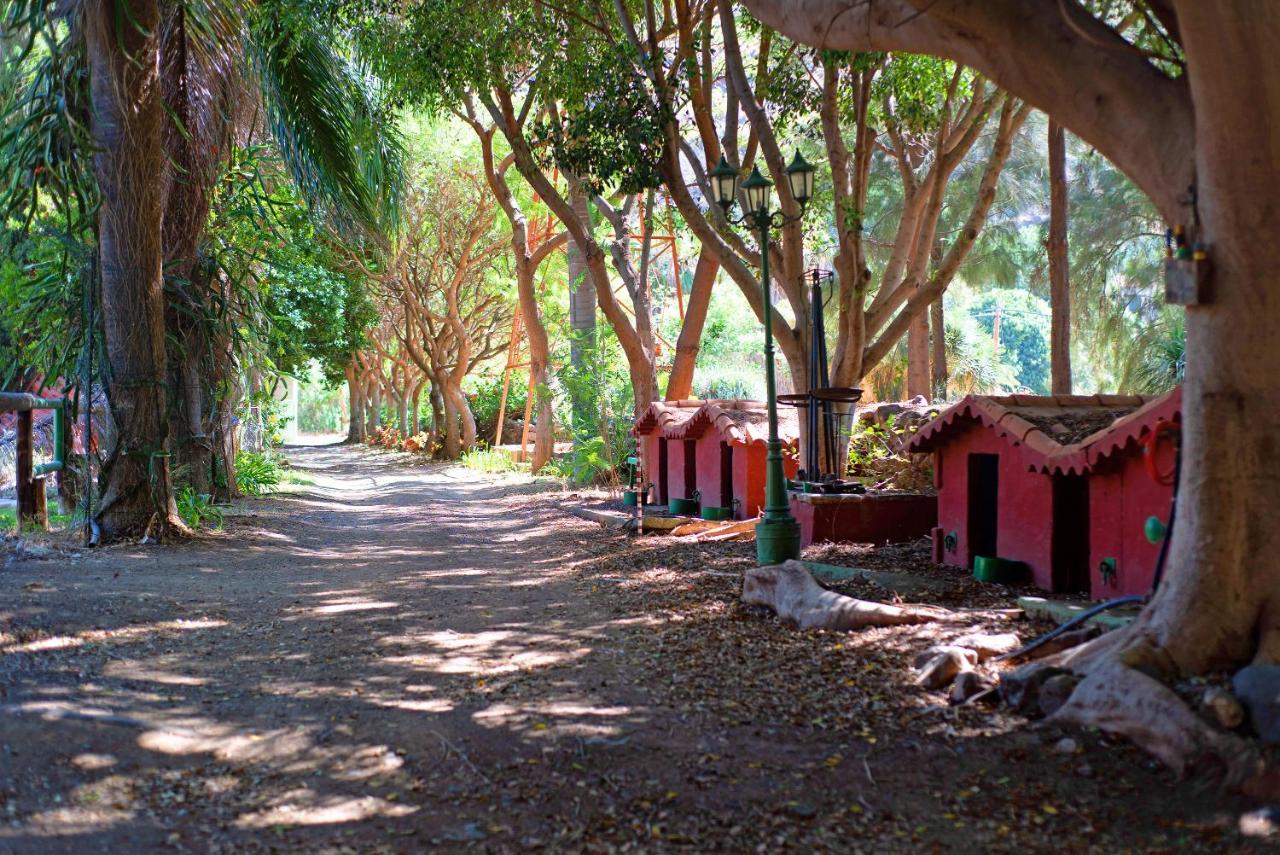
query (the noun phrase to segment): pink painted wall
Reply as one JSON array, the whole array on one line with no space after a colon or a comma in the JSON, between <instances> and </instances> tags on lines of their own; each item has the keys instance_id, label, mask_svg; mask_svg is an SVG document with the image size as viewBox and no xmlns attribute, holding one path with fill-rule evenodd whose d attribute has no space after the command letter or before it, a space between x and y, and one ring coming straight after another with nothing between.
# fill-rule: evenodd
<instances>
[{"instance_id":1,"label":"pink painted wall","mask_svg":"<svg viewBox=\"0 0 1280 855\"><path fill-rule=\"evenodd\" d=\"M1154 515L1167 523L1173 487L1158 484L1148 474L1143 463L1142 451L1136 448L1102 464L1090 475L1090 576L1092 596L1097 599L1108 599L1120 596L1146 594L1152 585L1160 545L1148 543L1143 529L1147 518ZM1104 582L1098 566L1106 558L1115 558L1117 572L1114 583Z\"/></svg>"},{"instance_id":2,"label":"pink painted wall","mask_svg":"<svg viewBox=\"0 0 1280 855\"><path fill-rule=\"evenodd\" d=\"M703 507L721 507L721 449L724 442L718 431L707 431L697 441L696 457L697 473L697 487L701 495L701 503Z\"/></svg>"},{"instance_id":3,"label":"pink painted wall","mask_svg":"<svg viewBox=\"0 0 1280 855\"><path fill-rule=\"evenodd\" d=\"M677 439L669 439L667 443L668 451L668 486L669 492L668 499L675 498L692 499L691 490L686 488L685 467L686 441Z\"/></svg>"},{"instance_id":4,"label":"pink painted wall","mask_svg":"<svg viewBox=\"0 0 1280 855\"><path fill-rule=\"evenodd\" d=\"M997 507L997 557L1025 562L1030 567L1034 584L1047 590L1052 586L1052 482L1049 476L1029 472L1021 450L990 430L975 424L947 441L935 454L935 482L938 487L938 525L941 537L954 530L959 536L955 552L942 552L943 563L970 568L974 558L968 535L968 458L970 454L996 454L1000 456Z\"/></svg>"},{"instance_id":5,"label":"pink painted wall","mask_svg":"<svg viewBox=\"0 0 1280 855\"><path fill-rule=\"evenodd\" d=\"M649 500L659 503L665 503L665 497L660 496L658 486L659 481L658 472L658 462L659 458L658 447L660 436L656 430L654 433L638 437L638 448L640 456L642 469L642 480L639 485L641 491L645 490L651 481L655 486Z\"/></svg>"},{"instance_id":6,"label":"pink painted wall","mask_svg":"<svg viewBox=\"0 0 1280 855\"><path fill-rule=\"evenodd\" d=\"M790 497L791 512L800 524L802 547L817 542L846 542L879 544L908 541L929 534L937 518L937 501L935 496L915 494L826 496L801 496L793 493Z\"/></svg>"}]
</instances>

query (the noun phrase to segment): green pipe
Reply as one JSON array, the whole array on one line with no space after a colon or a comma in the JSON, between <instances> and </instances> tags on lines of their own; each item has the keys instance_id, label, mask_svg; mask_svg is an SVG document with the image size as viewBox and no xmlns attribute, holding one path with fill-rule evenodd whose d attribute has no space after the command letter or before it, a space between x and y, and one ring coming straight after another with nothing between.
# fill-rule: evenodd
<instances>
[{"instance_id":1,"label":"green pipe","mask_svg":"<svg viewBox=\"0 0 1280 855\"><path fill-rule=\"evenodd\" d=\"M50 462L37 465L33 469L33 474L40 475L61 471L65 463L65 450L67 442L67 432L68 428L65 401L61 399L46 399L36 398L37 408L41 409L48 408L53 409L54 415L54 459Z\"/></svg>"}]
</instances>

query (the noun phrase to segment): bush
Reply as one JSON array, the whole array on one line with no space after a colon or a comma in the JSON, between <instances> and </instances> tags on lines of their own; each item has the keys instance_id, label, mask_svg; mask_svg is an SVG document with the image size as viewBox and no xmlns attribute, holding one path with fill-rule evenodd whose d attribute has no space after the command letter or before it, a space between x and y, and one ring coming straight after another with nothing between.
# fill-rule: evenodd
<instances>
[{"instance_id":1,"label":"bush","mask_svg":"<svg viewBox=\"0 0 1280 855\"><path fill-rule=\"evenodd\" d=\"M906 451L906 445L918 428L918 424L899 424L896 416L889 416L882 425L868 424L856 425L849 444L848 473L870 488L916 491L929 491L933 485L932 454L911 454Z\"/></svg>"},{"instance_id":2,"label":"bush","mask_svg":"<svg viewBox=\"0 0 1280 855\"><path fill-rule=\"evenodd\" d=\"M178 514L187 526L193 529L198 528L205 522L210 522L214 528L220 528L223 523L223 515L221 510L214 505L210 494L197 494L189 487L185 487L177 494L176 503Z\"/></svg>"},{"instance_id":3,"label":"bush","mask_svg":"<svg viewBox=\"0 0 1280 855\"><path fill-rule=\"evenodd\" d=\"M268 492L280 484L282 468L278 457L270 452L240 451L236 457L236 486L240 493L256 496Z\"/></svg>"},{"instance_id":4,"label":"bush","mask_svg":"<svg viewBox=\"0 0 1280 855\"><path fill-rule=\"evenodd\" d=\"M467 468L488 473L498 473L511 471L516 469L516 463L510 456L497 450L485 448L477 448L463 453L460 459L460 463Z\"/></svg>"},{"instance_id":5,"label":"bush","mask_svg":"<svg viewBox=\"0 0 1280 855\"><path fill-rule=\"evenodd\" d=\"M476 422L478 435L488 440L494 437L501 400L502 384L502 374L493 377L476 379L474 391L469 393L469 404ZM506 421L523 417L526 403L528 378L527 372L522 370L512 372L506 405Z\"/></svg>"}]
</instances>

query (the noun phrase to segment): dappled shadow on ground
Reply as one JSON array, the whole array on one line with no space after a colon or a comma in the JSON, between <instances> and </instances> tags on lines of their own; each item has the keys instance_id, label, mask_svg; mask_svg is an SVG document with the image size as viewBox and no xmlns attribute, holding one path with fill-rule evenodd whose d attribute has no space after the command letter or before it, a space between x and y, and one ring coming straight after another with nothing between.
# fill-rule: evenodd
<instances>
[{"instance_id":1,"label":"dappled shadow on ground","mask_svg":"<svg viewBox=\"0 0 1280 855\"><path fill-rule=\"evenodd\" d=\"M1218 843L1231 804L1171 782L1132 750L1087 739L1085 754L1054 754L1048 747L1058 735L1009 734L1015 722L973 710L955 711L910 685L909 658L937 638L937 628L910 627L844 636L797 633L737 604L740 571L751 565L752 545L677 545L658 539L633 540L566 516L544 484L486 478L441 466L414 466L364 449L317 447L291 452L310 483L284 498L247 503L222 537L182 547L112 549L75 562L23 561L0 574L0 847L48 851L165 846L210 850L373 848L601 849L628 843L646 848L742 849L751 846L840 849L1019 848L1066 836L1069 848ZM1123 822L1135 810L1151 815L1144 826Z\"/></svg>"}]
</instances>

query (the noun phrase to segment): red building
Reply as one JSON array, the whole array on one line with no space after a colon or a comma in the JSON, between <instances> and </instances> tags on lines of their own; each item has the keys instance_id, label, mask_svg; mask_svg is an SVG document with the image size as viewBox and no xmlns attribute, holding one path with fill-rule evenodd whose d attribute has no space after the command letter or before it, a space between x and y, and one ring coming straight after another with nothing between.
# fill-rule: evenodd
<instances>
[{"instance_id":1,"label":"red building","mask_svg":"<svg viewBox=\"0 0 1280 855\"><path fill-rule=\"evenodd\" d=\"M1148 541L1144 528L1150 516L1166 522L1171 499L1172 444L1159 440L1179 425L1181 395L1179 389L1158 398L1138 396L968 396L922 427L910 444L911 451L934 453L939 522L933 533L935 561L972 568L975 556L991 556L1025 563L1036 586L1055 592L1089 592L1097 598L1146 593L1151 587L1159 546Z\"/></svg>"},{"instance_id":2,"label":"red building","mask_svg":"<svg viewBox=\"0 0 1280 855\"><path fill-rule=\"evenodd\" d=\"M757 516L764 502L765 463L767 435L767 411L763 402L729 400L654 402L634 426L645 483L653 483L652 500L663 505L673 498L693 499L696 490L703 507L727 507L735 519L748 519ZM795 476L797 468L798 420L794 411L780 411L779 433L784 445L784 471L788 479Z\"/></svg>"}]
</instances>

